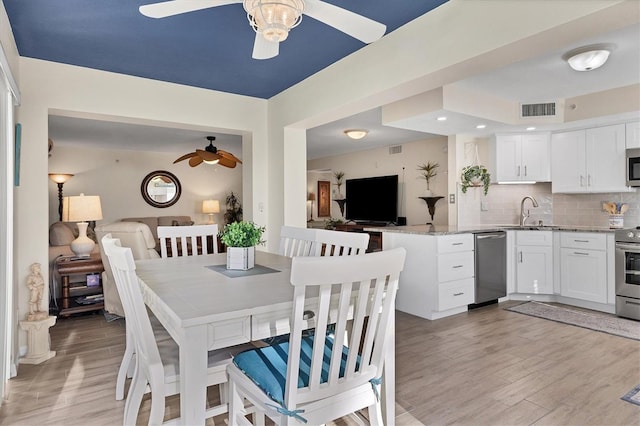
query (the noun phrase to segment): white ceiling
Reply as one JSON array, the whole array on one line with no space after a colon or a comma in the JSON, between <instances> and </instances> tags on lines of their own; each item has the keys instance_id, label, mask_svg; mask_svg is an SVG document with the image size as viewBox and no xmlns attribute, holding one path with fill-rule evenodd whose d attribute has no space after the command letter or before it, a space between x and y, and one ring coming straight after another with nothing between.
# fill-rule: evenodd
<instances>
[{"instance_id":1,"label":"white ceiling","mask_svg":"<svg viewBox=\"0 0 640 426\"><path fill-rule=\"evenodd\" d=\"M640 25L634 25L615 32L586 39L560 50L550 51L541 56L513 64L498 70L478 75L455 83L462 88L484 92L516 103L543 102L553 101L628 85L640 83ZM433 117L422 117L421 123L413 123L410 127L424 131L407 130L381 125L381 107L307 130L307 152L310 159L393 145L430 138L437 134L469 133L482 136L502 131L523 131L521 127L480 119L472 115L455 113L450 111L436 111L432 113ZM183 153L206 146L205 136L214 135L218 137L215 145L237 155L241 154L241 136L224 134L201 130L187 130L100 121L66 117L50 117L49 134L56 144L79 144L110 148L147 150ZM614 43L617 47L603 67L590 72L578 72L571 70L561 58L562 54L573 48L594 43ZM604 117L589 123L572 123L571 126L597 124L614 120L640 119L638 111L615 117ZM369 135L362 140L354 141L344 136L343 131L350 128L369 129ZM445 130L433 128L434 117L443 114L448 116ZM569 127L563 123L537 126L539 130L556 130ZM478 130L474 127L481 122L488 125L484 130Z\"/></svg>"}]
</instances>

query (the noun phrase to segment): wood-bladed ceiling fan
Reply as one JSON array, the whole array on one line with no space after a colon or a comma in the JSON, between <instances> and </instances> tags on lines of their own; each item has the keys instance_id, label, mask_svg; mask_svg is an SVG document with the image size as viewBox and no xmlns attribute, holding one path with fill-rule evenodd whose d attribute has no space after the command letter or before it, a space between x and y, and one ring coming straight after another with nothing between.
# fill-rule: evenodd
<instances>
[{"instance_id":1,"label":"wood-bladed ceiling fan","mask_svg":"<svg viewBox=\"0 0 640 426\"><path fill-rule=\"evenodd\" d=\"M197 149L193 152L184 155L175 160L174 164L184 160L189 159L189 165L192 167L196 167L202 163L213 164L218 164L230 168L235 168L238 163L242 164L242 161L227 151L217 149L212 142L217 138L213 136L208 136L205 138L209 141L209 145L204 150L200 149Z\"/></svg>"},{"instance_id":2,"label":"wood-bladed ceiling fan","mask_svg":"<svg viewBox=\"0 0 640 426\"><path fill-rule=\"evenodd\" d=\"M371 43L381 38L386 33L386 25L326 2L319 0L171 0L139 6L140 13L150 18L164 18L190 12L238 3L242 4L246 12L250 24L256 33L252 57L256 59L268 59L277 56L279 52L279 44L287 38L289 30L299 24L303 14L326 24L365 43Z\"/></svg>"}]
</instances>

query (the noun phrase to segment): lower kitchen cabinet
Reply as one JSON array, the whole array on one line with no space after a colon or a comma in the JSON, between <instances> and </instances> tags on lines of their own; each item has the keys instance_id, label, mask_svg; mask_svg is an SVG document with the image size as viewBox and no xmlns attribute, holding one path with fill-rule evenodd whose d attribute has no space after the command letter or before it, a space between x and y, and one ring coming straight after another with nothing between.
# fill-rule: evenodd
<instances>
[{"instance_id":1,"label":"lower kitchen cabinet","mask_svg":"<svg viewBox=\"0 0 640 426\"><path fill-rule=\"evenodd\" d=\"M608 280L607 261L607 243L605 234L566 233L561 233L560 266L561 295L566 297L600 303L607 303Z\"/></svg>"},{"instance_id":2,"label":"lower kitchen cabinet","mask_svg":"<svg viewBox=\"0 0 640 426\"><path fill-rule=\"evenodd\" d=\"M383 232L383 246L385 250L397 247L404 247L407 251L404 269L401 273L395 309L432 320L466 311L468 305L474 303L475 295L474 282L474 240L472 234L428 235L388 232Z\"/></svg>"},{"instance_id":3,"label":"lower kitchen cabinet","mask_svg":"<svg viewBox=\"0 0 640 426\"><path fill-rule=\"evenodd\" d=\"M552 231L518 231L516 234L516 288L518 293L547 294L553 294L553 258L552 235Z\"/></svg>"}]
</instances>

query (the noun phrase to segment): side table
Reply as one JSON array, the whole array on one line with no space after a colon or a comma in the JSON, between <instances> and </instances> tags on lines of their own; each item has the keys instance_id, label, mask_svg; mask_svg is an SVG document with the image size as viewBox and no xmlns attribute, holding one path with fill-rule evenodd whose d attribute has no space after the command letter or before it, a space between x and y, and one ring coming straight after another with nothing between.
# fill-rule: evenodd
<instances>
[{"instance_id":1,"label":"side table","mask_svg":"<svg viewBox=\"0 0 640 426\"><path fill-rule=\"evenodd\" d=\"M61 278L61 298L59 302L61 307L58 316L68 316L75 313L94 311L105 308L103 300L94 303L84 304L77 303L74 298L85 296L94 296L103 294L102 285L89 287L85 285L72 285L70 282L70 276L78 274L83 274L102 273L104 269L99 253L94 253L88 258L77 259L66 257L61 257L56 260L56 269Z\"/></svg>"}]
</instances>

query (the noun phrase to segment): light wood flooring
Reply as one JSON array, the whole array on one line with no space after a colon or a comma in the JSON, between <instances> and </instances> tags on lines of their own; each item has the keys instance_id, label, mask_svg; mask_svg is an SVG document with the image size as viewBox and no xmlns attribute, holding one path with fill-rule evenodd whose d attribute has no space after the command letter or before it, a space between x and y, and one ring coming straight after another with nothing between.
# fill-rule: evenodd
<instances>
[{"instance_id":1,"label":"light wood flooring","mask_svg":"<svg viewBox=\"0 0 640 426\"><path fill-rule=\"evenodd\" d=\"M640 383L640 342L507 311L503 306L491 306L436 321L430 321L397 312L397 376L397 425L425 424L430 425L640 425L640 407L621 400L621 396ZM124 402L114 400L115 378L124 348L124 324L122 320L106 322L102 315L89 315L60 320L51 330L52 349L57 351L56 357L38 366L20 365L18 376L9 382L9 396L0 409L0 425L121 425ZM170 397L166 418L178 416L179 404L177 397ZM146 425L150 403L145 396L138 422ZM335 425L350 425L351 420L338 420ZM225 424L219 417L216 424Z\"/></svg>"}]
</instances>

